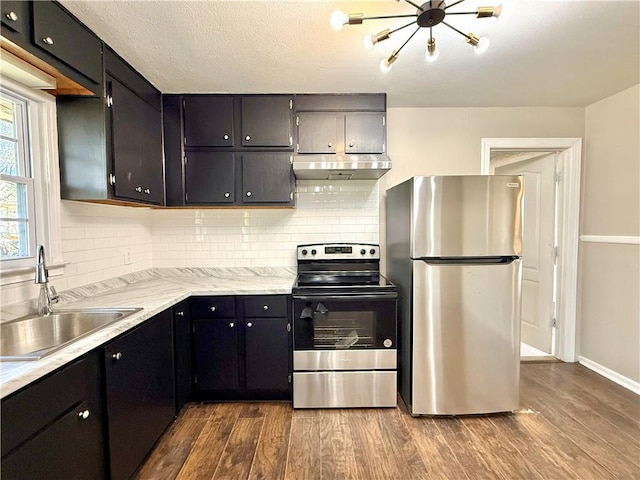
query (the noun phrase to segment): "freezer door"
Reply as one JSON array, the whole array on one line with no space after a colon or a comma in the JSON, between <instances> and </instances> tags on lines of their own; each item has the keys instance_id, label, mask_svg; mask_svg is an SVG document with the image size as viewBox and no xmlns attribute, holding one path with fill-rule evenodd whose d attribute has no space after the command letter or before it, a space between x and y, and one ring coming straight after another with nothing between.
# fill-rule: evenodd
<instances>
[{"instance_id":1,"label":"freezer door","mask_svg":"<svg viewBox=\"0 0 640 480\"><path fill-rule=\"evenodd\" d=\"M412 303L413 307L412 394L410 410L412 414L446 415L471 414L511 411L519 409L520 295L521 261L517 259L508 264L478 265L431 265L424 261L413 261L414 286Z\"/></svg>"},{"instance_id":2,"label":"freezer door","mask_svg":"<svg viewBox=\"0 0 640 480\"><path fill-rule=\"evenodd\" d=\"M523 179L519 176L474 176L437 176L413 178L411 233L411 258L446 257L470 257L520 255L522 248L522 211Z\"/></svg>"}]
</instances>

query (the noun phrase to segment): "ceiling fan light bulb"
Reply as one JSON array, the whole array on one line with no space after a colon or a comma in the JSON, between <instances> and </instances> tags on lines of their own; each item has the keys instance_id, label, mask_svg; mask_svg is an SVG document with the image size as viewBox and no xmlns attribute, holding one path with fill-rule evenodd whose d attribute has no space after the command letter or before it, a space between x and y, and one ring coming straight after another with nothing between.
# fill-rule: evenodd
<instances>
[{"instance_id":1,"label":"ceiling fan light bulb","mask_svg":"<svg viewBox=\"0 0 640 480\"><path fill-rule=\"evenodd\" d=\"M332 13L330 21L331 25L334 30L341 30L344 25L348 23L349 19L348 15L341 11L337 10Z\"/></svg>"},{"instance_id":2,"label":"ceiling fan light bulb","mask_svg":"<svg viewBox=\"0 0 640 480\"><path fill-rule=\"evenodd\" d=\"M366 34L363 41L364 46L368 49L372 49L374 45L373 34Z\"/></svg>"},{"instance_id":3,"label":"ceiling fan light bulb","mask_svg":"<svg viewBox=\"0 0 640 480\"><path fill-rule=\"evenodd\" d=\"M392 64L397 60L398 56L397 51L393 51L391 55L381 61L380 66L381 71L386 73L387 72L391 69Z\"/></svg>"},{"instance_id":4,"label":"ceiling fan light bulb","mask_svg":"<svg viewBox=\"0 0 640 480\"><path fill-rule=\"evenodd\" d=\"M490 43L489 39L485 37L481 37L478 42L474 47L476 54L481 54L485 52L489 47Z\"/></svg>"},{"instance_id":5,"label":"ceiling fan light bulb","mask_svg":"<svg viewBox=\"0 0 640 480\"><path fill-rule=\"evenodd\" d=\"M436 60L439 56L440 52L436 45L436 42L434 38L430 38L427 42L427 48L425 58L428 62L432 62Z\"/></svg>"}]
</instances>

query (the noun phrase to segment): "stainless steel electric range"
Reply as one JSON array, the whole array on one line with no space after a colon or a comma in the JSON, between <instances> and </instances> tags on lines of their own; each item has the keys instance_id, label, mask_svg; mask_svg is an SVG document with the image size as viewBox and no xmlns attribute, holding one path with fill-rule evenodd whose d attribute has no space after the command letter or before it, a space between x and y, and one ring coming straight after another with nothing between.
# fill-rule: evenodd
<instances>
[{"instance_id":1,"label":"stainless steel electric range","mask_svg":"<svg viewBox=\"0 0 640 480\"><path fill-rule=\"evenodd\" d=\"M397 401L397 288L380 274L380 246L372 244L328 243L322 244L298 245L297 250L298 275L293 290L293 408L394 407Z\"/></svg>"}]
</instances>

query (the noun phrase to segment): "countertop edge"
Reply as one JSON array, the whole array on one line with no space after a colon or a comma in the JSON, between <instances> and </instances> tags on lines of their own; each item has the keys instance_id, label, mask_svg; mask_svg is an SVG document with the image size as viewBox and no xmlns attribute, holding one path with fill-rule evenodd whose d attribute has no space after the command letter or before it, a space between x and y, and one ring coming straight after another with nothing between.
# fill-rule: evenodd
<instances>
[{"instance_id":1,"label":"countertop edge","mask_svg":"<svg viewBox=\"0 0 640 480\"><path fill-rule=\"evenodd\" d=\"M4 399L33 383L137 326L152 317L186 299L199 296L248 295L290 295L294 278L276 277L278 285L265 287L245 285L239 287L217 288L213 289L200 286L183 286L184 278L175 282L175 290L170 279L154 279L163 289L164 297L151 307L146 307L120 321L106 327L48 356L36 361L0 362L0 399ZM117 296L112 291L63 305L60 309L100 307L104 308L133 307L140 307L140 305L118 303ZM270 276L247 278L247 284L257 280L268 284ZM165 289L174 290L169 298ZM117 297L109 301L109 297Z\"/></svg>"}]
</instances>

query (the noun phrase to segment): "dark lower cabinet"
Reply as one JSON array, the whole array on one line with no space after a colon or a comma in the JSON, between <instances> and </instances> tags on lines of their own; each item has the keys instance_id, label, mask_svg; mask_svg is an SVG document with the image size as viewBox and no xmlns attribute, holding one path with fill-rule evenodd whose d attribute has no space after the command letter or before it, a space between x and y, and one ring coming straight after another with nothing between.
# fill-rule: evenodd
<instances>
[{"instance_id":1,"label":"dark lower cabinet","mask_svg":"<svg viewBox=\"0 0 640 480\"><path fill-rule=\"evenodd\" d=\"M104 347L105 390L108 424L110 475L113 480L126 479L131 477L174 417L175 409L174 365L173 360L173 332L171 311L167 310L142 324Z\"/></svg>"},{"instance_id":2,"label":"dark lower cabinet","mask_svg":"<svg viewBox=\"0 0 640 480\"><path fill-rule=\"evenodd\" d=\"M192 397L192 360L191 337L191 327L189 307L189 300L184 300L172 308L173 316L175 376L176 398L176 416L182 408Z\"/></svg>"},{"instance_id":3,"label":"dark lower cabinet","mask_svg":"<svg viewBox=\"0 0 640 480\"><path fill-rule=\"evenodd\" d=\"M2 421L2 456L1 473L3 479L102 479L107 477L103 438L103 418L102 411L99 354L94 351L69 365L3 400L1 409Z\"/></svg>"},{"instance_id":4,"label":"dark lower cabinet","mask_svg":"<svg viewBox=\"0 0 640 480\"><path fill-rule=\"evenodd\" d=\"M233 297L194 297L191 306L193 320L194 382L194 394L197 398L214 400L231 399L290 399L291 350L290 345L289 298L286 294L259 296ZM230 316L225 306L235 305L235 316Z\"/></svg>"},{"instance_id":5,"label":"dark lower cabinet","mask_svg":"<svg viewBox=\"0 0 640 480\"><path fill-rule=\"evenodd\" d=\"M288 377L290 372L289 367L289 345L287 332L289 320L285 318L245 318L246 348L245 357L246 379L246 390L254 392L262 392L287 395L289 387Z\"/></svg>"},{"instance_id":6,"label":"dark lower cabinet","mask_svg":"<svg viewBox=\"0 0 640 480\"><path fill-rule=\"evenodd\" d=\"M239 357L238 352L239 346L238 335L239 327L235 318L210 319L194 319L194 341L196 372L195 385L198 390L218 393L223 396L238 391L240 387Z\"/></svg>"}]
</instances>

